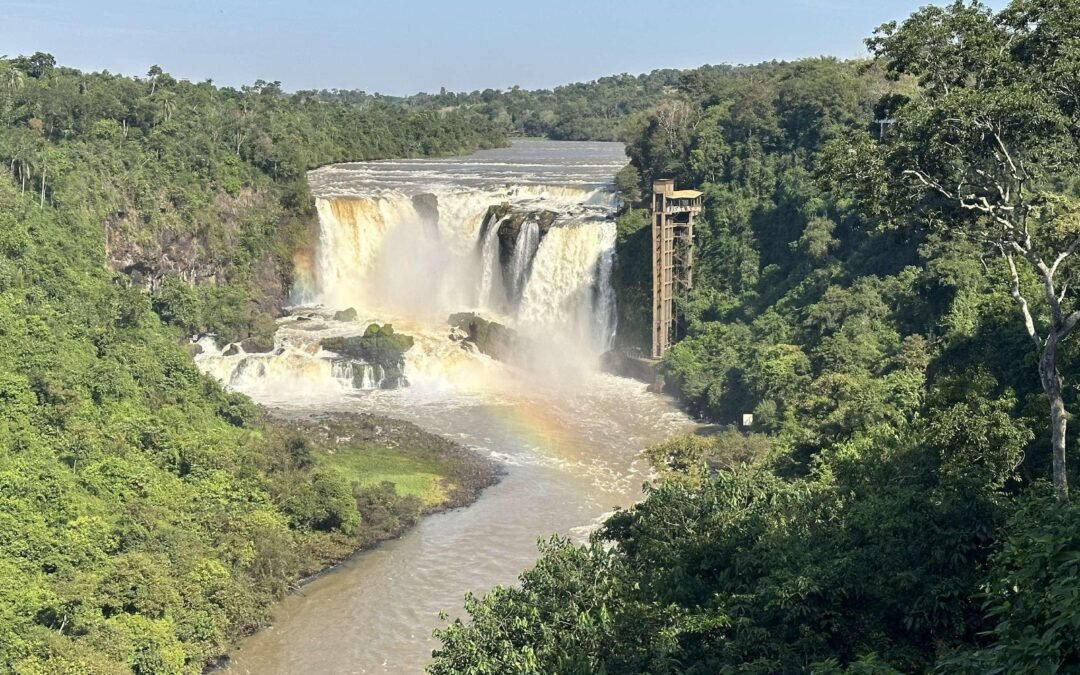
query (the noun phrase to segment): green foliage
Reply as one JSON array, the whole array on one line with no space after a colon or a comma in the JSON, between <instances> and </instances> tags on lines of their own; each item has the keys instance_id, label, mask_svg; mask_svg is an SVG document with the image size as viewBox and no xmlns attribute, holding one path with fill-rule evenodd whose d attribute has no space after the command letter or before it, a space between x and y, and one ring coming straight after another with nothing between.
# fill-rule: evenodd
<instances>
[{"instance_id":1,"label":"green foliage","mask_svg":"<svg viewBox=\"0 0 1080 675\"><path fill-rule=\"evenodd\" d=\"M1056 0L1016 0L998 14L975 1L921 9L903 24L885 25L869 43L881 58L869 64L823 59L687 72L673 94L627 122L628 153L644 188L666 176L705 192L704 211L696 223L695 289L678 301L682 322L662 365L669 387L705 418L730 424L753 412L753 430L672 439L646 451L659 474L640 503L611 517L586 547L553 541L517 585L466 601L467 617L436 633L443 643L429 672L765 673L1072 672L1080 665L1076 644L1080 515L1071 503L1051 500L1035 477L1046 475L1048 430L1029 337L1016 317L1005 261L982 255L984 240L1007 220L1033 236L1010 249L1035 265L1019 272L1018 289L1039 289L1038 259L1056 260L1076 234L1077 65L1080 61L1076 3ZM647 218L632 210L619 219L617 282L623 347L647 345L650 257ZM1076 377L1077 347L1065 342L1057 361L1062 382ZM899 157L941 184L914 186L896 174ZM1036 318L1050 315L1054 303L1034 293ZM873 120L895 117L885 132ZM1075 386L1063 394L1075 406ZM1061 273L1074 285L1066 260Z\"/></svg>"},{"instance_id":2,"label":"green foliage","mask_svg":"<svg viewBox=\"0 0 1080 675\"><path fill-rule=\"evenodd\" d=\"M304 242L311 215L304 170L335 160L457 152L502 142L502 134L480 116L465 112L439 113L316 102L266 84L235 90L175 80L155 66L144 80L60 68L48 54L0 60L0 333L5 347L0 353L0 673L199 673L241 636L265 624L268 606L302 577L414 522L423 509L461 500L453 489L467 460L443 447L443 460L402 459L425 440L416 434L388 448L377 443L304 438L263 417L253 403L198 373L178 339L202 331L262 349L275 328L271 315L289 283L281 274ZM324 461L331 450L339 463L359 453L382 458L340 467ZM419 498L397 492L399 483L414 494L418 484L439 486ZM377 339L397 344L409 339L385 327Z\"/></svg>"},{"instance_id":3,"label":"green foliage","mask_svg":"<svg viewBox=\"0 0 1080 675\"><path fill-rule=\"evenodd\" d=\"M516 86L506 90L487 89L469 93L441 92L437 94L422 93L403 98L394 98L353 91L318 92L313 94L323 100L356 102L363 105L390 102L412 109L465 110L480 114L515 135L546 137L555 140L587 140L610 141L619 140L622 125L630 115L644 111L673 92L681 79L698 71L682 71L663 69L636 76L623 74L600 78L594 81L559 86L551 90L524 90ZM699 71L728 68L706 66Z\"/></svg>"},{"instance_id":4,"label":"green foliage","mask_svg":"<svg viewBox=\"0 0 1080 675\"><path fill-rule=\"evenodd\" d=\"M992 568L985 591L987 617L993 624L990 634L994 642L987 648L960 656L944 664L943 670L991 673L1022 672L1067 672L1080 664L1080 649L1075 638L1080 620L1080 509L1074 503L1062 504L1041 496L1026 500L1012 517L1006 529L1004 546L992 561Z\"/></svg>"},{"instance_id":5,"label":"green foliage","mask_svg":"<svg viewBox=\"0 0 1080 675\"><path fill-rule=\"evenodd\" d=\"M653 450L675 474L647 490L647 500L611 518L591 546L544 546L540 563L521 577L521 588L500 588L466 605L471 620L452 624L438 634L444 643L430 672L642 672L664 673L805 672L816 662L832 659L869 668L871 653L900 672L924 671L932 662L935 649L973 640L980 618L975 594L992 545L991 533L1002 512L991 494L967 485L936 480L933 449L879 441L876 445L842 447L818 462L811 476L787 481L766 465L719 470L706 480L685 480L671 462L671 444Z\"/></svg>"}]
</instances>

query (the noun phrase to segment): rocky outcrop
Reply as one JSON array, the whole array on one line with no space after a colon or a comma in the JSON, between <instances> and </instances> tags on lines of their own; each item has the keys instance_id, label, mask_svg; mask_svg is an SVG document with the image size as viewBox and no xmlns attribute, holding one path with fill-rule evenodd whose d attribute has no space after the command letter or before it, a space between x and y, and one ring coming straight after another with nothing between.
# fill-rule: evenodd
<instances>
[{"instance_id":1,"label":"rocky outcrop","mask_svg":"<svg viewBox=\"0 0 1080 675\"><path fill-rule=\"evenodd\" d=\"M281 308L289 304L289 294L297 266L292 257L303 255L317 237L317 219L313 209L289 211L281 206L279 196L273 190L244 188L232 195L223 191L214 195L210 203L193 213L167 199L150 213L126 208L112 212L104 221L106 262L110 269L126 275L131 284L152 291L159 290L166 278L176 277L193 286L221 286L226 284L243 288L249 308L243 313L250 316L279 317L282 313ZM274 222L250 259L237 256L251 241L251 221L265 219ZM233 338L259 337L265 349L265 338L273 329L272 322L263 321L261 326L236 327Z\"/></svg>"},{"instance_id":2,"label":"rocky outcrop","mask_svg":"<svg viewBox=\"0 0 1080 675\"><path fill-rule=\"evenodd\" d=\"M513 257L523 224L531 219L539 224L539 240L543 239L553 225L557 217L557 213L547 210L535 210L537 211L519 212L511 213L498 223L500 262L504 270L508 267Z\"/></svg>"},{"instance_id":3,"label":"rocky outcrop","mask_svg":"<svg viewBox=\"0 0 1080 675\"><path fill-rule=\"evenodd\" d=\"M514 330L496 322L485 319L474 313L454 313L447 319L451 329L451 339L457 338L461 341L467 343L481 353L496 359L506 361L510 360L520 345L520 337Z\"/></svg>"},{"instance_id":4,"label":"rocky outcrop","mask_svg":"<svg viewBox=\"0 0 1080 675\"><path fill-rule=\"evenodd\" d=\"M335 321L349 322L356 321L358 314L355 308L350 307L345 310L336 311L333 316Z\"/></svg>"},{"instance_id":5,"label":"rocky outcrop","mask_svg":"<svg viewBox=\"0 0 1080 675\"><path fill-rule=\"evenodd\" d=\"M325 338L320 344L322 348L348 358L357 359L378 369L381 388L390 389L408 386L408 382L404 375L404 355L414 344L414 339L408 335L396 333L392 325L388 324L382 326L372 323L363 335L357 336Z\"/></svg>"},{"instance_id":6,"label":"rocky outcrop","mask_svg":"<svg viewBox=\"0 0 1080 675\"><path fill-rule=\"evenodd\" d=\"M433 234L438 232L439 219L438 200L436 195L429 193L422 193L412 196L411 200L414 208L423 221L430 229Z\"/></svg>"},{"instance_id":7,"label":"rocky outcrop","mask_svg":"<svg viewBox=\"0 0 1080 675\"><path fill-rule=\"evenodd\" d=\"M612 350L603 354L601 358L601 369L605 372L619 376L634 379L649 385L649 391L660 393L665 389L665 380L659 369L660 362L661 361L631 354L624 350Z\"/></svg>"},{"instance_id":8,"label":"rocky outcrop","mask_svg":"<svg viewBox=\"0 0 1080 675\"><path fill-rule=\"evenodd\" d=\"M234 197L223 193L217 196L210 210L212 217L194 227L182 223L184 219L172 204L165 203L149 220L145 214L124 210L114 211L104 222L107 262L111 269L127 274L134 284L156 289L166 276L176 276L191 284L212 284L224 282L232 251L229 241L211 241L225 234L228 239L231 230L236 230L237 237L245 213L261 201L260 194L246 188Z\"/></svg>"}]
</instances>

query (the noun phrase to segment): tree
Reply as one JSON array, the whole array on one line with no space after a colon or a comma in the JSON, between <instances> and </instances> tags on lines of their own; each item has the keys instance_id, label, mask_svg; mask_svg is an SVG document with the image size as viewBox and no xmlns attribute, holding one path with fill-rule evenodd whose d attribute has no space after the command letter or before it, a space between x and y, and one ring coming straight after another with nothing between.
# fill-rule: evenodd
<instances>
[{"instance_id":1,"label":"tree","mask_svg":"<svg viewBox=\"0 0 1080 675\"><path fill-rule=\"evenodd\" d=\"M10 96L23 87L25 80L24 72L15 67L8 67L3 76L3 85L8 91Z\"/></svg>"},{"instance_id":2,"label":"tree","mask_svg":"<svg viewBox=\"0 0 1080 675\"><path fill-rule=\"evenodd\" d=\"M1074 256L1080 246L1080 202L1059 190L1074 175L1080 152L1080 129L1077 125L1079 71L1060 66L1080 59L1080 14L1071 0L1025 0L996 15L979 3L956 2L947 8L925 7L901 24L884 24L867 44L895 78L917 77L923 95L899 100L891 112L896 121L891 137L888 163L895 174L916 185L916 212L953 230L956 234L979 241L1005 261L1003 271L1029 337L1039 355L1038 374L1048 401L1052 435L1053 479L1058 500L1067 500L1066 453L1067 415L1058 360L1061 344L1080 321L1080 307L1069 291L1074 275L1080 272ZM1038 281L1039 302L1032 298L1031 276Z\"/></svg>"},{"instance_id":3,"label":"tree","mask_svg":"<svg viewBox=\"0 0 1080 675\"><path fill-rule=\"evenodd\" d=\"M55 57L49 53L41 52L36 52L32 56L26 57L19 57L14 60L15 67L23 71L32 78L39 79L51 71L55 68L56 62Z\"/></svg>"}]
</instances>

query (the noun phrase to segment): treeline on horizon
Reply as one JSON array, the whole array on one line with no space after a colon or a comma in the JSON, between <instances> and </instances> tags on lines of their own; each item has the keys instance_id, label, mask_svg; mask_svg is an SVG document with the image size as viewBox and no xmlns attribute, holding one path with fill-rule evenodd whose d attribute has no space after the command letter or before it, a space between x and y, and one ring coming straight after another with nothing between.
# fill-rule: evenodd
<instances>
[{"instance_id":1,"label":"treeline on horizon","mask_svg":"<svg viewBox=\"0 0 1080 675\"><path fill-rule=\"evenodd\" d=\"M1048 673L1080 671L1080 510L1066 488L1076 477L1076 429L1064 424L1078 403L1076 251L1080 246L1080 6L1073 0L1015 0L998 13L975 1L921 9L904 22L885 24L868 40L872 61L820 59L683 73L661 99L621 122L631 164L616 180L628 202L645 206L652 178L667 177L705 192L704 212L696 224L695 289L679 301L678 341L659 364L669 389L704 419L733 425L752 412L752 428L674 439L646 453L661 476L647 487L644 501L611 517L586 546L554 537L517 584L466 600L467 617L444 628L430 673ZM621 344L628 349L649 346L651 237L647 211L632 209L620 217L617 263Z\"/></svg>"}]
</instances>

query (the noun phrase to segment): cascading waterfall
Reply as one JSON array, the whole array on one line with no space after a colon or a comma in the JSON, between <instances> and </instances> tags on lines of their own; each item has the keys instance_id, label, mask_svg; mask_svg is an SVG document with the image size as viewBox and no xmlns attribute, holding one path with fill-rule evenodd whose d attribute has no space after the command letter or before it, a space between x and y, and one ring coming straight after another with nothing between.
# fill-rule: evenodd
<instances>
[{"instance_id":1,"label":"cascading waterfall","mask_svg":"<svg viewBox=\"0 0 1080 675\"><path fill-rule=\"evenodd\" d=\"M276 629L259 633L230 655L229 673L330 672L422 673L438 643L424 637L446 622L437 618L440 609L458 606L461 596L512 580L537 554L534 541L553 532L580 541L608 517L607 509L634 504L651 472L640 450L671 435L695 429L690 420L638 383L594 372L589 361L609 343L614 327L611 281L615 236L612 179L622 163L622 145L526 140L464 158L369 162L328 167L309 173L312 192L320 201L322 244L297 265L299 306L280 321L272 353L230 355L236 346L222 350L209 339L199 360L203 368L267 405L294 414L374 413L375 444L390 440L381 432L403 420L467 445L506 468L500 482L469 508L452 510L313 582L310 591L275 609ZM407 389L384 391L375 367L325 346L343 346L337 339L364 334L371 322L393 323L395 333L412 335L416 342L406 354ZM479 343L457 340L467 328L450 329L446 312L472 311L514 329L520 338L507 362L479 353ZM407 490L420 482L387 476ZM248 362L236 380L229 379L239 362ZM370 258L355 252L369 245Z\"/></svg>"},{"instance_id":2,"label":"cascading waterfall","mask_svg":"<svg viewBox=\"0 0 1080 675\"><path fill-rule=\"evenodd\" d=\"M510 269L509 294L512 300L516 302L521 298L528 278L528 274L539 244L540 234L540 224L534 219L530 218L521 224L514 247Z\"/></svg>"},{"instance_id":3,"label":"cascading waterfall","mask_svg":"<svg viewBox=\"0 0 1080 675\"><path fill-rule=\"evenodd\" d=\"M350 359L337 359L332 362L332 375L343 387L364 390L373 390L379 388L383 376L380 367Z\"/></svg>"},{"instance_id":4,"label":"cascading waterfall","mask_svg":"<svg viewBox=\"0 0 1080 675\"><path fill-rule=\"evenodd\" d=\"M381 367L320 349L320 339L361 334L370 322L393 323L398 331L418 338L404 358L408 381L460 377L461 363L487 360L450 341L446 317L453 312L471 311L509 326L528 336L530 345L547 346L558 356L575 349L588 357L610 348L615 328L615 307L611 279L615 240L614 209L616 202L610 179L613 169L588 168L597 175L580 184L536 182L533 165L521 165L519 181L500 182L508 165L500 165L489 181L470 174L439 183L422 171L415 174L377 162L322 169L311 174L320 226L315 255L298 264L294 300L309 313L279 329L277 350L267 355L205 353L206 367L234 387L246 389L287 378L290 370L300 378L322 377L339 390L377 389L385 383ZM358 312L355 322L338 321L333 312L350 308ZM360 183L344 179L353 170L366 174Z\"/></svg>"},{"instance_id":5,"label":"cascading waterfall","mask_svg":"<svg viewBox=\"0 0 1080 675\"><path fill-rule=\"evenodd\" d=\"M533 262L532 272L523 292L518 314L520 324L538 331L548 330L553 326L562 327L565 337L589 345L594 352L610 348L615 317L614 292L611 286L611 264L613 257L616 231L614 222L607 219L592 219L575 222L552 228L541 242Z\"/></svg>"},{"instance_id":6,"label":"cascading waterfall","mask_svg":"<svg viewBox=\"0 0 1080 675\"><path fill-rule=\"evenodd\" d=\"M594 325L592 333L594 351L607 351L613 347L617 328L617 312L615 292L612 283L612 275L614 267L615 255L614 243L600 254L597 265L598 280L595 286L594 305ZM614 242L614 231L612 232L612 242Z\"/></svg>"},{"instance_id":7,"label":"cascading waterfall","mask_svg":"<svg viewBox=\"0 0 1080 675\"><path fill-rule=\"evenodd\" d=\"M477 306L491 308L502 304L502 293L503 285L502 272L499 260L499 248L498 223L493 223L489 227L483 238L480 248L479 268L481 277L480 281Z\"/></svg>"},{"instance_id":8,"label":"cascading waterfall","mask_svg":"<svg viewBox=\"0 0 1080 675\"><path fill-rule=\"evenodd\" d=\"M393 316L442 319L453 311L474 310L560 333L566 327L572 335L601 350L610 344L614 309L610 275L614 248L614 222L600 212L580 206L594 197L590 191L578 190L575 206L567 189L562 189L559 217L542 231L538 214L551 208L545 199L506 205L504 192L438 195L440 235L434 238L407 194L389 192L368 198L318 198L321 240L312 284L315 302L332 308L361 307ZM503 203L503 211L487 214L485 226L478 228L490 206ZM516 226L507 252L502 230ZM442 212L444 205L456 202L452 218ZM462 226L456 231L448 227L455 217ZM509 258L505 267L499 260Z\"/></svg>"}]
</instances>

